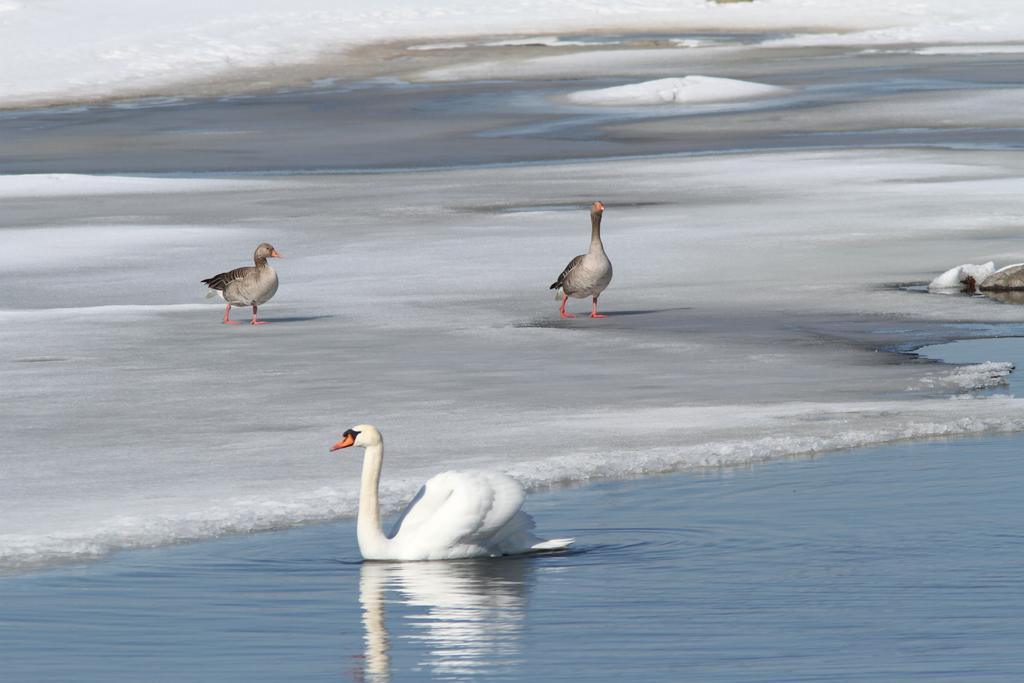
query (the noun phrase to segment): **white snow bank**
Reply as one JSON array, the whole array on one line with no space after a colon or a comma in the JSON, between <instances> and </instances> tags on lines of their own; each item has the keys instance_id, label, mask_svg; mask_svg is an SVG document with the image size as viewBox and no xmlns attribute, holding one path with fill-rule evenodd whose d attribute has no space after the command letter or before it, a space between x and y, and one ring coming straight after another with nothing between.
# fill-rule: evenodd
<instances>
[{"instance_id":1,"label":"white snow bank","mask_svg":"<svg viewBox=\"0 0 1024 683\"><path fill-rule=\"evenodd\" d=\"M826 35L799 35L784 44L858 44L929 41L955 44L1018 41L1024 33L1024 17L1016 0L983 0L966 7L958 0L930 0L909 5L868 0L762 0L752 3L717 4L701 0L619 0L608 6L581 0L444 0L433 4L412 0L293 0L285 5L277 0L177 0L172 3L126 0L50 0L43 2L2 1L0 8L0 105L72 101L112 95L183 81L216 77L229 70L308 63L356 46L379 41L416 40L436 42L481 35L515 34L526 36L605 31L691 31L702 28L723 31L831 31Z\"/></svg>"},{"instance_id":2,"label":"white snow bank","mask_svg":"<svg viewBox=\"0 0 1024 683\"><path fill-rule=\"evenodd\" d=\"M0 175L0 198L4 199L113 194L216 192L269 185L270 181L242 181L231 179L203 179L100 176L77 174L24 174L20 175Z\"/></svg>"},{"instance_id":3,"label":"white snow bank","mask_svg":"<svg viewBox=\"0 0 1024 683\"><path fill-rule=\"evenodd\" d=\"M1016 0L983 0L968 7L956 0L934 0L912 4L898 3L885 4L867 1L850 3L847 11L862 12L865 19L869 17L888 23L888 26L862 30L846 31L840 30L827 33L803 33L790 37L769 41L764 44L773 47L787 47L916 44L939 43L950 45L1018 42L1024 33L1024 17Z\"/></svg>"},{"instance_id":4,"label":"white snow bank","mask_svg":"<svg viewBox=\"0 0 1024 683\"><path fill-rule=\"evenodd\" d=\"M567 99L576 104L592 105L623 106L674 104L695 104L721 102L775 96L788 92L787 88L734 79L694 75L681 78L667 78L608 88L574 92Z\"/></svg>"},{"instance_id":5,"label":"white snow bank","mask_svg":"<svg viewBox=\"0 0 1024 683\"><path fill-rule=\"evenodd\" d=\"M991 261L984 264L962 264L946 271L931 281L928 286L929 290L962 289L964 280L968 277L973 277L976 283L980 284L987 276L995 272L995 263Z\"/></svg>"}]
</instances>

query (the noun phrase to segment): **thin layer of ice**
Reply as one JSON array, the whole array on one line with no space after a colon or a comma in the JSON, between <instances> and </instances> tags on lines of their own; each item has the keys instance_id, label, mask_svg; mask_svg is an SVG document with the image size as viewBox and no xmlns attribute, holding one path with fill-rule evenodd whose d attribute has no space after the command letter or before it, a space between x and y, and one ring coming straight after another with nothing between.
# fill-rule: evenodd
<instances>
[{"instance_id":1,"label":"thin layer of ice","mask_svg":"<svg viewBox=\"0 0 1024 683\"><path fill-rule=\"evenodd\" d=\"M944 370L922 378L918 386L908 387L909 391L940 388L965 392L981 389L987 389L1007 384L1009 375L1015 368L1014 364L1009 362L988 362L962 366L949 370Z\"/></svg>"}]
</instances>

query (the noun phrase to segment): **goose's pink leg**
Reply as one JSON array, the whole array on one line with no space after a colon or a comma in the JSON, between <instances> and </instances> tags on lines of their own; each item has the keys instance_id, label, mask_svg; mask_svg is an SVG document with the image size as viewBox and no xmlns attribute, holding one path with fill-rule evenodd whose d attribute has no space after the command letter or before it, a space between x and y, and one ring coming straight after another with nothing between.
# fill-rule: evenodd
<instances>
[{"instance_id":1,"label":"goose's pink leg","mask_svg":"<svg viewBox=\"0 0 1024 683\"><path fill-rule=\"evenodd\" d=\"M606 318L607 315L597 313L597 297L593 297L593 301L592 312L590 315L591 318Z\"/></svg>"},{"instance_id":2,"label":"goose's pink leg","mask_svg":"<svg viewBox=\"0 0 1024 683\"><path fill-rule=\"evenodd\" d=\"M242 324L238 322L230 320L229 316L231 308L231 304L230 303L226 305L223 322L224 324L235 325Z\"/></svg>"},{"instance_id":3,"label":"goose's pink leg","mask_svg":"<svg viewBox=\"0 0 1024 683\"><path fill-rule=\"evenodd\" d=\"M267 321L257 320L257 305L252 305L253 312L253 316L251 322L252 325L258 325L271 324Z\"/></svg>"},{"instance_id":4,"label":"goose's pink leg","mask_svg":"<svg viewBox=\"0 0 1024 683\"><path fill-rule=\"evenodd\" d=\"M560 309L560 314L562 318L575 318L575 315L568 313L565 309L567 303L568 297L567 295L563 295L563 300Z\"/></svg>"}]
</instances>

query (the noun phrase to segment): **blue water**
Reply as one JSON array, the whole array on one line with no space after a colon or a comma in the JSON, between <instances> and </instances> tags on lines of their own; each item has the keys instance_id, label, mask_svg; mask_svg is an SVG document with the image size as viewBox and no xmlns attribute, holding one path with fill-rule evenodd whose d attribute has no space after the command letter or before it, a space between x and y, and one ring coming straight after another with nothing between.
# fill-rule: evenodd
<instances>
[{"instance_id":1,"label":"blue water","mask_svg":"<svg viewBox=\"0 0 1024 683\"><path fill-rule=\"evenodd\" d=\"M917 354L926 358L953 364L969 364L985 361L1012 362L1016 369L1006 379L1006 384L989 389L977 392L979 396L999 395L1024 396L1024 341L1019 337L1004 337L1000 338L966 339L922 348Z\"/></svg>"},{"instance_id":2,"label":"blue water","mask_svg":"<svg viewBox=\"0 0 1024 683\"><path fill-rule=\"evenodd\" d=\"M0 678L19 681L111 681L162 680L417 680L429 677L458 680L935 681L1024 681L1024 572L1024 534L1021 530L1022 436L902 444L732 470L605 483L531 496L528 504L543 531L579 538L576 552L527 558L439 563L361 563L351 521L118 555L101 563L0 578Z\"/></svg>"}]
</instances>

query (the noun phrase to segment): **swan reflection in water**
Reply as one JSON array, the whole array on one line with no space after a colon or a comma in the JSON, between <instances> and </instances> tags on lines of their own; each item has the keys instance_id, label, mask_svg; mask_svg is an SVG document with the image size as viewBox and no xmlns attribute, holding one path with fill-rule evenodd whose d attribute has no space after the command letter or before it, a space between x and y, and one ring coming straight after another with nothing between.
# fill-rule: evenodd
<instances>
[{"instance_id":1,"label":"swan reflection in water","mask_svg":"<svg viewBox=\"0 0 1024 683\"><path fill-rule=\"evenodd\" d=\"M361 566L360 589L365 646L364 668L367 680L382 683L390 680L393 656L397 658L403 654L397 643L410 643L415 646L416 668L435 677L492 674L511 670L520 660L520 636L525 613L531 562L528 558L508 558L431 562L366 562ZM393 639L389 633L386 606L390 606Z\"/></svg>"}]
</instances>

